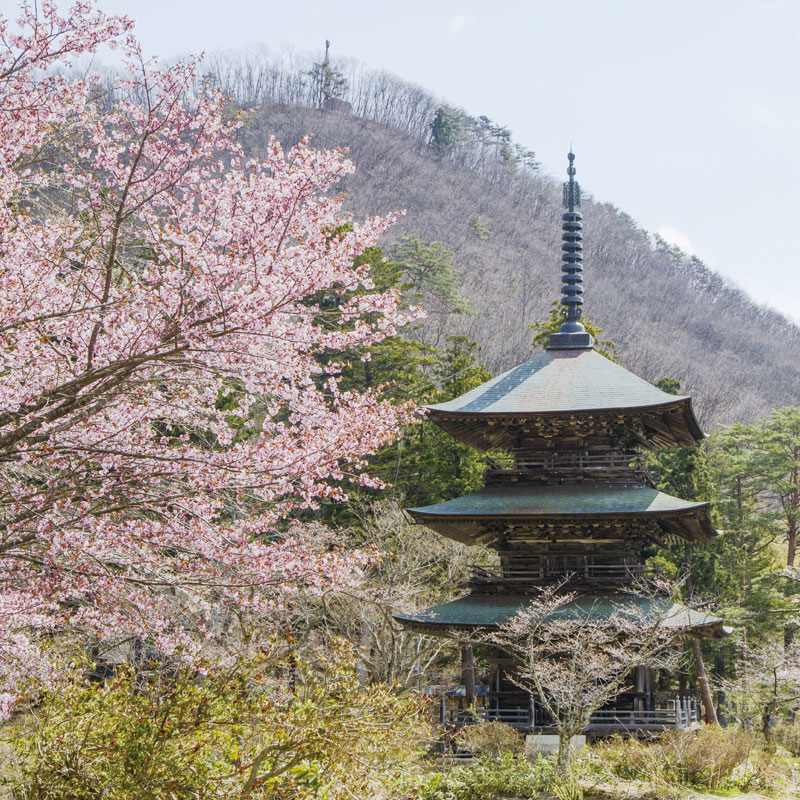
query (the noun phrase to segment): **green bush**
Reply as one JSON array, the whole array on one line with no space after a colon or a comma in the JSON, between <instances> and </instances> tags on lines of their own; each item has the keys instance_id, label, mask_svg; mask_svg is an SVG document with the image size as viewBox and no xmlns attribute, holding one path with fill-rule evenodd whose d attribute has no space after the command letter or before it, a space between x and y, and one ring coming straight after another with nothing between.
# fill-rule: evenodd
<instances>
[{"instance_id":1,"label":"green bush","mask_svg":"<svg viewBox=\"0 0 800 800\"><path fill-rule=\"evenodd\" d=\"M469 765L458 765L446 770L404 776L399 783L399 798L406 800L494 800L503 797L511 797L525 800L538 797L553 786L556 771L553 762L540 757L532 763L522 757L507 752L498 758L484 757Z\"/></svg>"},{"instance_id":2,"label":"green bush","mask_svg":"<svg viewBox=\"0 0 800 800\"><path fill-rule=\"evenodd\" d=\"M189 673L140 675L124 669L106 683L76 683L54 692L33 710L35 729L12 738L21 773L11 788L17 800L261 800L294 800L324 797L328 800L374 795L395 770L415 761L423 732L420 699L377 684L362 686L354 673L352 652L345 647L326 652L327 659L317 666L293 663L294 683L280 677L280 665L264 662L204 678Z\"/></svg>"},{"instance_id":3,"label":"green bush","mask_svg":"<svg viewBox=\"0 0 800 800\"><path fill-rule=\"evenodd\" d=\"M777 743L788 751L794 757L800 757L800 723L796 722L794 724L784 723L777 726L774 731L774 737Z\"/></svg>"},{"instance_id":4,"label":"green bush","mask_svg":"<svg viewBox=\"0 0 800 800\"><path fill-rule=\"evenodd\" d=\"M578 769L572 768L564 774L557 775L552 786L552 792L558 800L584 800L584 791L580 779Z\"/></svg>"},{"instance_id":5,"label":"green bush","mask_svg":"<svg viewBox=\"0 0 800 800\"><path fill-rule=\"evenodd\" d=\"M686 786L711 790L723 788L748 773L755 750L755 737L751 734L737 729L727 729L709 725L694 731L667 731L657 740L648 742L612 737L592 747L590 758L596 770L624 779L640 780L667 786Z\"/></svg>"}]
</instances>

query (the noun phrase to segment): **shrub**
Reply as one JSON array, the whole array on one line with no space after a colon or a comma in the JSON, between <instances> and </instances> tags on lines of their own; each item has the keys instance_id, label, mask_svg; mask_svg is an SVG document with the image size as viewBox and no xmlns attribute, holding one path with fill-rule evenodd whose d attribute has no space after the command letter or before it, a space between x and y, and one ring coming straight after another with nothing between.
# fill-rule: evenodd
<instances>
[{"instance_id":1,"label":"shrub","mask_svg":"<svg viewBox=\"0 0 800 800\"><path fill-rule=\"evenodd\" d=\"M251 665L236 672L200 677L185 673L166 675L158 671L145 678L125 668L104 684L76 683L48 696L35 711L36 730L17 736L13 743L19 756L21 775L13 789L18 800L191 800L208 797L214 800L325 797L334 800L344 797L372 796L388 772L414 759L421 732L419 698L398 695L389 687L378 685L360 686L352 666L352 651L342 648L330 653L323 669L306 664L295 665L293 685L278 678L275 664Z\"/></svg>"},{"instance_id":2,"label":"shrub","mask_svg":"<svg viewBox=\"0 0 800 800\"><path fill-rule=\"evenodd\" d=\"M794 757L800 757L800 725L796 722L792 724L786 723L778 725L774 731L774 737L778 744L784 748Z\"/></svg>"},{"instance_id":3,"label":"shrub","mask_svg":"<svg viewBox=\"0 0 800 800\"><path fill-rule=\"evenodd\" d=\"M702 787L717 788L730 778L735 768L746 761L755 747L754 735L742 731L725 729L717 726L706 726L694 732L677 731L668 731L656 745L673 782Z\"/></svg>"},{"instance_id":4,"label":"shrub","mask_svg":"<svg viewBox=\"0 0 800 800\"><path fill-rule=\"evenodd\" d=\"M552 789L553 793L558 800L584 800L584 791L579 779L578 772L574 767L565 773L557 775L553 782Z\"/></svg>"},{"instance_id":5,"label":"shrub","mask_svg":"<svg viewBox=\"0 0 800 800\"><path fill-rule=\"evenodd\" d=\"M611 738L594 746L591 756L595 768L621 778L641 780L666 785L716 789L730 783L737 768L748 762L755 749L755 739L752 734L734 729L726 729L715 726L706 726L695 731L667 731L657 740L645 743L632 739Z\"/></svg>"},{"instance_id":6,"label":"shrub","mask_svg":"<svg viewBox=\"0 0 800 800\"><path fill-rule=\"evenodd\" d=\"M536 798L553 786L556 770L552 761L540 757L532 763L522 757L506 752L498 758L482 757L472 765L457 765L446 771L435 771L418 775L406 775L398 782L399 798L406 800L485 800L494 800L501 797L512 797L521 799Z\"/></svg>"},{"instance_id":7,"label":"shrub","mask_svg":"<svg viewBox=\"0 0 800 800\"><path fill-rule=\"evenodd\" d=\"M505 753L511 753L520 754L524 749L524 736L511 726L502 722L495 721L466 726L459 731L456 737L456 742L460 748L477 756L484 756L496 758Z\"/></svg>"},{"instance_id":8,"label":"shrub","mask_svg":"<svg viewBox=\"0 0 800 800\"><path fill-rule=\"evenodd\" d=\"M794 777L792 765L778 760L767 752L759 753L747 763L736 769L729 779L725 781L724 788L749 793L755 793L784 797L783 789Z\"/></svg>"}]
</instances>

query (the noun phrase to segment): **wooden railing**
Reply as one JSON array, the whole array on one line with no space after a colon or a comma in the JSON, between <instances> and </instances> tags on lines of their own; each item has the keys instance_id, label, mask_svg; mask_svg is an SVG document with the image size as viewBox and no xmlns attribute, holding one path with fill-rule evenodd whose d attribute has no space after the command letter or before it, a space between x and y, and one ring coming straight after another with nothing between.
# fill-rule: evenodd
<instances>
[{"instance_id":1,"label":"wooden railing","mask_svg":"<svg viewBox=\"0 0 800 800\"><path fill-rule=\"evenodd\" d=\"M645 459L640 453L633 451L621 451L614 450L604 453L588 453L580 451L552 453L532 452L521 452L487 458L485 477L489 483L511 483L552 479L580 477L589 481L596 480L617 482L642 481L648 478Z\"/></svg>"},{"instance_id":2,"label":"wooden railing","mask_svg":"<svg viewBox=\"0 0 800 800\"><path fill-rule=\"evenodd\" d=\"M447 708L444 712L443 725L447 727L462 727L480 721L492 722L496 721L503 722L518 728L530 728L530 711L526 709L510 708L506 709L478 708L473 711L466 709L457 709Z\"/></svg>"},{"instance_id":3,"label":"wooden railing","mask_svg":"<svg viewBox=\"0 0 800 800\"><path fill-rule=\"evenodd\" d=\"M665 707L649 710L602 709L592 714L587 729L597 733L610 732L659 731L671 728L686 729L700 722L702 718L700 705L694 698L677 697ZM495 708L479 707L471 710L447 708L442 703L441 714L441 724L445 727L461 727L480 721L499 721L524 730L553 727L553 723L536 710L527 708Z\"/></svg>"},{"instance_id":4,"label":"wooden railing","mask_svg":"<svg viewBox=\"0 0 800 800\"><path fill-rule=\"evenodd\" d=\"M652 565L624 564L587 564L570 567L557 564L545 564L534 566L500 568L491 568L474 565L470 567L469 585L474 588L488 589L494 587L507 589L511 587L561 582L624 583L655 577L658 573Z\"/></svg>"},{"instance_id":5,"label":"wooden railing","mask_svg":"<svg viewBox=\"0 0 800 800\"><path fill-rule=\"evenodd\" d=\"M665 708L646 710L629 710L609 709L599 710L592 715L589 727L598 732L608 729L610 731L656 731L668 728L685 729L699 723L701 719L700 706L694 698L677 697Z\"/></svg>"}]
</instances>

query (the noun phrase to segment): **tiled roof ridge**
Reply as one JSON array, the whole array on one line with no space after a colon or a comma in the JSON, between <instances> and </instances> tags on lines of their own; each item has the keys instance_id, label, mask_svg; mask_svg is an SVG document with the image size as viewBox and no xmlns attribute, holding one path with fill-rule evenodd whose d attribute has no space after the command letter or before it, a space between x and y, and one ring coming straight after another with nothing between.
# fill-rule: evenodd
<instances>
[{"instance_id":1,"label":"tiled roof ridge","mask_svg":"<svg viewBox=\"0 0 800 800\"><path fill-rule=\"evenodd\" d=\"M690 400L689 397L667 393L594 350L546 350L479 386L452 400L428 406L429 411L465 414L491 414L495 415L528 413L533 414L557 411L585 411L665 406Z\"/></svg>"}]
</instances>

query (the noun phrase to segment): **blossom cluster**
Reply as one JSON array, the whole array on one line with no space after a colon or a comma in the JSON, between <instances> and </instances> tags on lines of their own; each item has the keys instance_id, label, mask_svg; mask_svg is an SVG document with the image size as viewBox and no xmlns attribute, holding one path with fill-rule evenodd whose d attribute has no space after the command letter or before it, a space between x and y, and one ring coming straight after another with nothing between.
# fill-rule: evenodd
<instances>
[{"instance_id":1,"label":"blossom cluster","mask_svg":"<svg viewBox=\"0 0 800 800\"><path fill-rule=\"evenodd\" d=\"M126 18L107 16L81 1L63 17L51 1L34 7L23 2L16 28L0 18L0 287L0 586L0 711L9 711L23 675L48 677L53 637L81 635L97 642L136 640L160 651L192 658L243 614L267 625L294 591L346 584L365 555L318 551L279 523L295 510L345 496L348 482L369 483L364 459L391 441L415 410L387 402L378 391L343 392L330 353L369 347L408 321L395 292L375 292L367 268L353 261L392 221L390 217L353 221L330 189L354 167L340 152L313 149L306 140L287 150L271 140L265 160L246 160L236 140L240 122L217 91L197 81L198 63L190 59L164 69L143 58ZM104 44L122 47L126 73L111 87L75 79L65 67Z\"/></svg>"}]
</instances>

